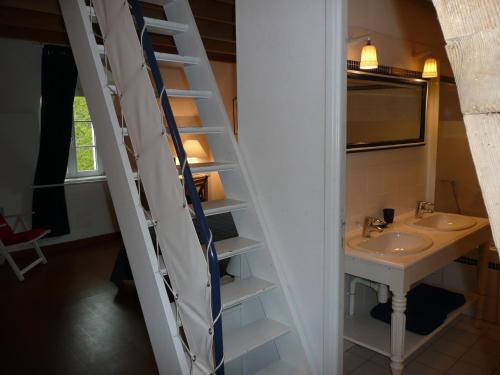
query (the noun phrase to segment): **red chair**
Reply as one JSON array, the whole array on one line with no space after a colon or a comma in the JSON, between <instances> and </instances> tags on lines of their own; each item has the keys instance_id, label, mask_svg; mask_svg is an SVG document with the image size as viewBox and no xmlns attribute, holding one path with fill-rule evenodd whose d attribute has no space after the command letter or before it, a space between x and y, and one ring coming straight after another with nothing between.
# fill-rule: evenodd
<instances>
[{"instance_id":1,"label":"red chair","mask_svg":"<svg viewBox=\"0 0 500 375\"><path fill-rule=\"evenodd\" d=\"M15 215L5 216L0 215L0 264L3 264L6 259L20 281L24 280L24 274L40 263L46 264L47 261L37 242L41 238L48 234L50 230L36 228L29 230L23 218L24 215ZM10 253L16 250L19 250L31 244L38 255L38 259L33 262L21 270L14 261ZM11 228L6 219L11 217L16 218L13 229ZM16 232L18 225L22 226L22 231Z\"/></svg>"}]
</instances>

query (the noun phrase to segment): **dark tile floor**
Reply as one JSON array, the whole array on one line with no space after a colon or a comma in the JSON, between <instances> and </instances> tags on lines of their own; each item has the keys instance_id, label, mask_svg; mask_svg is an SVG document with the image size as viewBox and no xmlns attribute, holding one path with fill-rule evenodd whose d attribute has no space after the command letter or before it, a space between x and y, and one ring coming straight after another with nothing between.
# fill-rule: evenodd
<instances>
[{"instance_id":1,"label":"dark tile floor","mask_svg":"<svg viewBox=\"0 0 500 375\"><path fill-rule=\"evenodd\" d=\"M0 269L0 374L78 374L158 374L134 285L125 285L119 290L108 280L121 243L117 238L82 247L60 247L46 253L49 264L38 266L26 275L26 280L20 284L6 263Z\"/></svg>"}]
</instances>

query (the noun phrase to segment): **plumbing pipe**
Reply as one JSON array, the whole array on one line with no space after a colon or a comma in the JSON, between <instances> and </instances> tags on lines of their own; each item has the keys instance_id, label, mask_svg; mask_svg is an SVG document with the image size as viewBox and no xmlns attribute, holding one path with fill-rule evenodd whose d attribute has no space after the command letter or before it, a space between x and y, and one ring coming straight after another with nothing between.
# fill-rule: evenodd
<instances>
[{"instance_id":1,"label":"plumbing pipe","mask_svg":"<svg viewBox=\"0 0 500 375\"><path fill-rule=\"evenodd\" d=\"M349 292L349 306L348 315L353 317L355 309L355 305L356 285L358 284L362 284L376 291L377 293L377 298L379 303L387 303L389 296L389 291L387 285L378 283L368 280L356 277L350 281Z\"/></svg>"},{"instance_id":2,"label":"plumbing pipe","mask_svg":"<svg viewBox=\"0 0 500 375\"><path fill-rule=\"evenodd\" d=\"M379 287L377 292L378 302L381 303L387 303L389 299L389 290L387 285L383 284L379 284Z\"/></svg>"}]
</instances>

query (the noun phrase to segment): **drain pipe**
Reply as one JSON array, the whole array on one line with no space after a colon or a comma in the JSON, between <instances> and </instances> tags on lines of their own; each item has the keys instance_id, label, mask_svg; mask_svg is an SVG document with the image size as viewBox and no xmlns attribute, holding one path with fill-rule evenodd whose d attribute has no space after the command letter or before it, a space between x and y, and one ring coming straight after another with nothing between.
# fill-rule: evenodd
<instances>
[{"instance_id":1,"label":"drain pipe","mask_svg":"<svg viewBox=\"0 0 500 375\"><path fill-rule=\"evenodd\" d=\"M355 305L356 285L358 284L362 284L376 291L379 304L380 303L386 303L389 298L389 291L387 285L378 283L368 280L357 277L355 277L350 281L349 292L349 306L348 315L353 317L355 309Z\"/></svg>"}]
</instances>

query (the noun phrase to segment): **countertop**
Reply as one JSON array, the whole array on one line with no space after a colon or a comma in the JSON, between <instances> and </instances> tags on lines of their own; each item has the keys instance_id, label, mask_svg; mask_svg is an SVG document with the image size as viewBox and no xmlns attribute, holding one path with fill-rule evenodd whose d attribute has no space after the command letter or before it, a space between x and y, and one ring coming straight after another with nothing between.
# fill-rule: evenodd
<instances>
[{"instance_id":1,"label":"countertop","mask_svg":"<svg viewBox=\"0 0 500 375\"><path fill-rule=\"evenodd\" d=\"M354 249L349 246L348 242L351 238L361 236L362 229L360 228L347 232L345 236L345 253L346 257L351 257L393 268L405 269L417 264L434 255L443 249L449 247L463 239L471 235L480 232L483 236L485 231L489 232L489 220L484 218L472 217L476 222L475 225L467 229L455 231L440 231L433 229L421 229L406 223L406 221L412 218L414 214L412 211L395 217L394 223L384 230L384 232L394 232L398 231L423 234L431 238L434 244L428 249L422 252L413 255L395 256L382 255ZM372 233L373 238L379 233ZM445 214L444 212L434 212Z\"/></svg>"}]
</instances>

